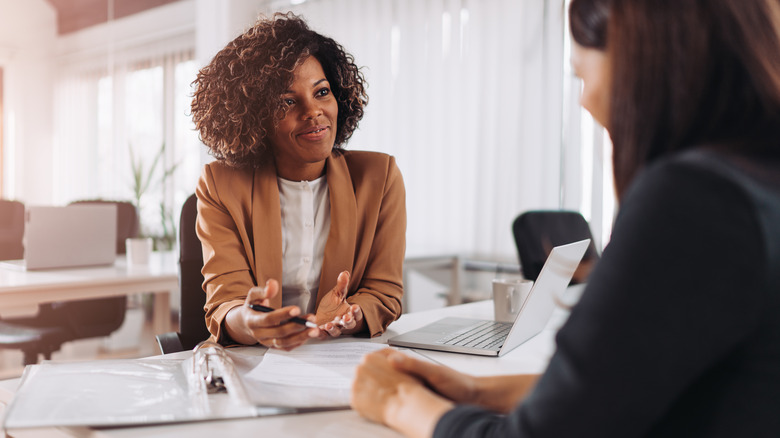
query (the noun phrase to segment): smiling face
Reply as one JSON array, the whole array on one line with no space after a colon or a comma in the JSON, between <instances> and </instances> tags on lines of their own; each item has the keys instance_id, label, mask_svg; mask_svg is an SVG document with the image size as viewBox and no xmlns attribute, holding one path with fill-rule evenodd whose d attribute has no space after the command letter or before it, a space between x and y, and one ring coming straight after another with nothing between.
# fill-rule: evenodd
<instances>
[{"instance_id":1,"label":"smiling face","mask_svg":"<svg viewBox=\"0 0 780 438\"><path fill-rule=\"evenodd\" d=\"M338 105L319 61L311 55L293 71L294 79L288 90L282 96L288 107L286 114L270 136L270 142L276 165L278 175L282 178L295 181L314 180L323 174L326 160L330 155L334 145L337 127Z\"/></svg>"},{"instance_id":2,"label":"smiling face","mask_svg":"<svg viewBox=\"0 0 780 438\"><path fill-rule=\"evenodd\" d=\"M611 85L610 68L608 57L604 51L592 48L584 47L574 43L572 52L571 63L577 77L581 78L583 82L583 89L580 99L580 103L593 117L601 125L608 129L610 83Z\"/></svg>"}]
</instances>

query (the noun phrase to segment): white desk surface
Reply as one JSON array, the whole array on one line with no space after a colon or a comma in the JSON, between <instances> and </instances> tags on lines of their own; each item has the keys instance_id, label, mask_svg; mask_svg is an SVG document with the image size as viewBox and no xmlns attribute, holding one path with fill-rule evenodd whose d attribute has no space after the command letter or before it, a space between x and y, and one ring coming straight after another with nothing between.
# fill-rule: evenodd
<instances>
[{"instance_id":1,"label":"white desk surface","mask_svg":"<svg viewBox=\"0 0 780 438\"><path fill-rule=\"evenodd\" d=\"M149 264L128 266L124 256L118 257L115 265L109 266L31 271L0 265L0 309L7 313L15 308L31 309L41 303L127 295L142 293L155 293L154 314L154 333L163 333L171 330L169 293L178 289L178 266L175 252L153 252Z\"/></svg>"},{"instance_id":2,"label":"white desk surface","mask_svg":"<svg viewBox=\"0 0 780 438\"><path fill-rule=\"evenodd\" d=\"M89 437L112 438L158 437L180 437L197 438L265 436L270 437L336 437L340 438L393 437L401 436L391 430L365 420L352 410L335 411L248 419L110 429L76 428L54 428L31 430L15 430L10 436L18 438L31 437ZM554 335L567 316L566 311L556 310L546 329L541 333L500 358L418 350L430 358L464 372L477 375L532 373L543 371L554 349ZM473 303L414 313L406 314L390 325L384 336L364 341L385 343L387 338L420 327L433 320L446 316L459 316L492 319L492 301ZM20 379L0 381L0 415L4 405L12 400Z\"/></svg>"}]
</instances>

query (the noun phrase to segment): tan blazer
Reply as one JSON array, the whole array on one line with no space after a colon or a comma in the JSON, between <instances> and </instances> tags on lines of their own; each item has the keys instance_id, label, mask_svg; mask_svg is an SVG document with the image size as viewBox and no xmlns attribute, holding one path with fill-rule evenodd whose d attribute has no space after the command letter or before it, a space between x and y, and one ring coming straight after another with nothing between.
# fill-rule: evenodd
<instances>
[{"instance_id":1,"label":"tan blazer","mask_svg":"<svg viewBox=\"0 0 780 438\"><path fill-rule=\"evenodd\" d=\"M401 314L402 280L406 225L405 192L402 177L393 157L380 153L360 151L335 151L325 162L331 212L331 225L325 248L317 302L333 287L340 272L346 270L351 273L347 302L361 306L370 335L378 336ZM275 166L270 163L258 169L233 169L220 162L213 162L205 166L196 190L198 201L197 233L203 245L205 305L207 326L214 339L221 339L222 323L229 309L243 304L249 287L264 285L268 279L282 280L282 240L280 203ZM272 307L281 308L282 298L280 293L271 302Z\"/></svg>"}]
</instances>

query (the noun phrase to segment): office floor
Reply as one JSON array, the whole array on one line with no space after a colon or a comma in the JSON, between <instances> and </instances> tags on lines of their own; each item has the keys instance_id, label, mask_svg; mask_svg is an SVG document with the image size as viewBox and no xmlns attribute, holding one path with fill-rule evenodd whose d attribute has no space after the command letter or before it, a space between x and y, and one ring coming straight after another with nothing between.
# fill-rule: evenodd
<instances>
[{"instance_id":1,"label":"office floor","mask_svg":"<svg viewBox=\"0 0 780 438\"><path fill-rule=\"evenodd\" d=\"M56 352L52 355L52 361L78 361L102 359L137 358L160 354L152 328L152 323L145 318L142 310L137 308L129 308L126 316L124 325L109 337L80 340L64 344L60 351ZM0 350L0 380L18 377L23 373L22 352L13 350ZM172 318L172 330L178 330L178 320Z\"/></svg>"}]
</instances>

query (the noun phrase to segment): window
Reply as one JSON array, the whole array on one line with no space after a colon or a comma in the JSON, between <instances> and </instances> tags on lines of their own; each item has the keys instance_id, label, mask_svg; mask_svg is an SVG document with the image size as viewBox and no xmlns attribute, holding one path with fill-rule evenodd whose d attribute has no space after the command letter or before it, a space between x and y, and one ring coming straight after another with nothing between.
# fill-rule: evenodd
<instances>
[{"instance_id":1,"label":"window","mask_svg":"<svg viewBox=\"0 0 780 438\"><path fill-rule=\"evenodd\" d=\"M56 87L57 117L55 121L57 168L55 198L58 203L66 203L79 199L101 198L133 201L139 205L143 233L173 242L178 221L178 212L186 197L193 192L200 169L199 156L200 145L188 111L192 92L190 85L196 74L195 61L190 50L126 64L116 64L102 70L70 73Z\"/></svg>"}]
</instances>

